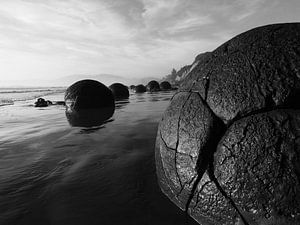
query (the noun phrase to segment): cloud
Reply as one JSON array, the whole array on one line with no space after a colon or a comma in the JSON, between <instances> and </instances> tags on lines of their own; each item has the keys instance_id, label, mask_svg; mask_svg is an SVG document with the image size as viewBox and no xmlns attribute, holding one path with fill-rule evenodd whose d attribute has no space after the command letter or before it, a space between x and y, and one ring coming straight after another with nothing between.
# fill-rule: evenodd
<instances>
[{"instance_id":1,"label":"cloud","mask_svg":"<svg viewBox=\"0 0 300 225\"><path fill-rule=\"evenodd\" d=\"M264 0L254 0L250 1L246 0L237 0L236 3L236 13L231 16L230 21L233 22L238 22L256 13L260 7L264 7L264 5L266 1Z\"/></svg>"},{"instance_id":2,"label":"cloud","mask_svg":"<svg viewBox=\"0 0 300 225\"><path fill-rule=\"evenodd\" d=\"M214 49L220 44L237 34L247 29L277 19L272 17L272 12L279 14L284 5L286 10L291 8L288 4L277 1L277 5L271 5L275 0L167 0L47 0L40 1L33 0L3 0L0 4L0 67L5 73L15 77L30 76L58 77L62 75L85 73L89 74L106 73L127 76L135 76L162 75L166 73L173 67L177 67L191 62L198 53ZM292 0L294 5L293 18L300 19L296 9L297 0ZM17 60L20 68L14 66Z\"/></svg>"}]
</instances>

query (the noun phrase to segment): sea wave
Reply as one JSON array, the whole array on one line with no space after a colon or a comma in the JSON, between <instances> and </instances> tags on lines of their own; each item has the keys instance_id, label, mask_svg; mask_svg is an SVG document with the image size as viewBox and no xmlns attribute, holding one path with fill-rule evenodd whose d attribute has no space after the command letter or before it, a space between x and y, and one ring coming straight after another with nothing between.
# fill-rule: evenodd
<instances>
[{"instance_id":1,"label":"sea wave","mask_svg":"<svg viewBox=\"0 0 300 225\"><path fill-rule=\"evenodd\" d=\"M0 88L0 106L9 105L13 104L17 101L25 101L35 99L44 96L61 93L65 91L65 88L50 88L46 87L48 88Z\"/></svg>"}]
</instances>

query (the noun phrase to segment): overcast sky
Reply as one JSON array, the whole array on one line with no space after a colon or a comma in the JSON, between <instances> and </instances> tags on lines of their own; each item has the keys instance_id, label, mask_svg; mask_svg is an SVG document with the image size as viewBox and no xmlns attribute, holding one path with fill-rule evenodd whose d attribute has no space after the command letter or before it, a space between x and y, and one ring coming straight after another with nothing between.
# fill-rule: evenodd
<instances>
[{"instance_id":1,"label":"overcast sky","mask_svg":"<svg viewBox=\"0 0 300 225\"><path fill-rule=\"evenodd\" d=\"M173 67L177 69L184 65L192 63L195 56L201 52L210 51L237 34L257 26L271 23L300 21L300 0L0 0L0 80L20 80L37 78L44 79L54 79L64 76L75 74L113 74L127 77L162 76L168 74Z\"/></svg>"}]
</instances>

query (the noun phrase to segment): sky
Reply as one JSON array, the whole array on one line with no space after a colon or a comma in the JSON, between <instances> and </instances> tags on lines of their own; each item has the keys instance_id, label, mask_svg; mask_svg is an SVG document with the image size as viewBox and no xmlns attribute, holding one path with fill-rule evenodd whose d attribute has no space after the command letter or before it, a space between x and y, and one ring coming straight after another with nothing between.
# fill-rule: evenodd
<instances>
[{"instance_id":1,"label":"sky","mask_svg":"<svg viewBox=\"0 0 300 225\"><path fill-rule=\"evenodd\" d=\"M56 79L75 74L111 74L127 78L142 77L162 77L170 73L173 68L179 69L183 66L192 63L196 55L202 52L213 50L221 44L238 34L247 30L261 25L284 22L300 22L300 0L294 0L0 0L0 84L8 80L20 81L38 79L43 80Z\"/></svg>"}]
</instances>

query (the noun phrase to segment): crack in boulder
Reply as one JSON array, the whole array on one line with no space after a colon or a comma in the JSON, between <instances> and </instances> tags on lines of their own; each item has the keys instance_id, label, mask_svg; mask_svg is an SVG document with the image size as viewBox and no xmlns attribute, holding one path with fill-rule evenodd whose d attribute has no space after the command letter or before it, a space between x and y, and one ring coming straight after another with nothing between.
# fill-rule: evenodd
<instances>
[{"instance_id":1,"label":"crack in boulder","mask_svg":"<svg viewBox=\"0 0 300 225\"><path fill-rule=\"evenodd\" d=\"M223 188L222 188L214 174L213 163L211 163L208 172L209 176L212 181L213 181L217 188L222 194L228 200L232 207L236 210L244 224L245 225L249 225L247 221L244 217L243 215L238 208L232 198L229 197L231 196L227 194Z\"/></svg>"},{"instance_id":2,"label":"crack in boulder","mask_svg":"<svg viewBox=\"0 0 300 225\"><path fill-rule=\"evenodd\" d=\"M169 198L179 207L201 224L206 225L235 225L239 224L248 225L266 225L278 220L280 225L287 224L295 225L300 223L300 137L300 104L296 101L300 98L299 59L299 49L292 47L300 43L300 23L291 23L266 26L254 29L240 35L227 42L208 55L207 61L200 62L186 78L185 84L172 98L171 103L166 111L160 124L156 143L163 143L156 146L156 157L159 182L161 187Z\"/></svg>"}]
</instances>

